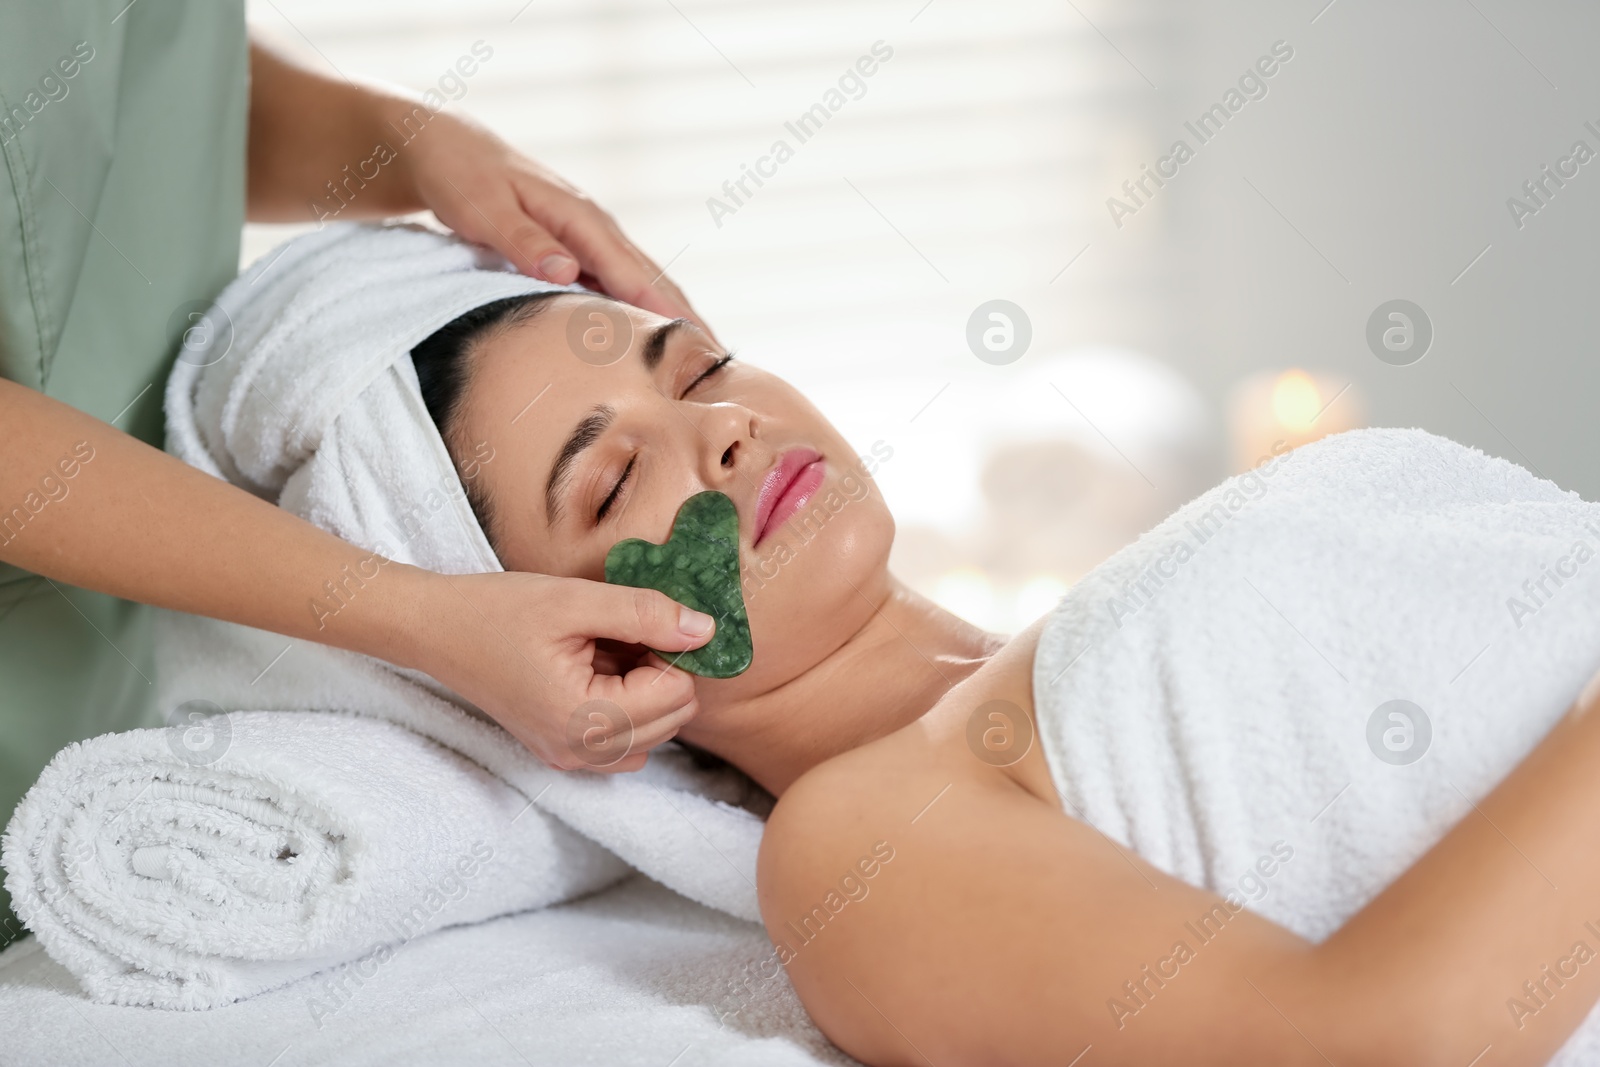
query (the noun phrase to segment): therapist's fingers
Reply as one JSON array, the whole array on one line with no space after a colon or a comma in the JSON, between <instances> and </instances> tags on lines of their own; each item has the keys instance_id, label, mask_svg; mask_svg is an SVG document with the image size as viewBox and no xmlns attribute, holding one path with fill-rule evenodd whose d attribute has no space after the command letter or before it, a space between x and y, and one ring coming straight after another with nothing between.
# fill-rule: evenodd
<instances>
[{"instance_id":1,"label":"therapist's fingers","mask_svg":"<svg viewBox=\"0 0 1600 1067\"><path fill-rule=\"evenodd\" d=\"M590 696L611 702L621 709L634 736L652 736L657 723L687 713L675 722L680 725L695 713L698 707L693 677L680 668L667 667L651 661L621 676L596 676L589 689Z\"/></svg>"},{"instance_id":2,"label":"therapist's fingers","mask_svg":"<svg viewBox=\"0 0 1600 1067\"><path fill-rule=\"evenodd\" d=\"M572 284L582 273L595 279L602 290L622 301L671 318L686 317L711 333L675 284L625 236L613 218L582 192L543 165L521 153L487 129L458 115L440 116L429 128L429 136L404 156L401 165L420 199L443 223L470 240L497 249L523 273L560 284Z\"/></svg>"},{"instance_id":3,"label":"therapist's fingers","mask_svg":"<svg viewBox=\"0 0 1600 1067\"><path fill-rule=\"evenodd\" d=\"M659 591L578 579L568 579L565 591L567 595L558 618L565 620L569 634L586 639L600 638L672 652L686 651L707 644L715 631L715 619L677 602Z\"/></svg>"},{"instance_id":4,"label":"therapist's fingers","mask_svg":"<svg viewBox=\"0 0 1600 1067\"><path fill-rule=\"evenodd\" d=\"M668 668L658 660L621 676L597 676L590 688L590 697L568 736L570 755L576 763L570 768L608 772L624 772L641 768L649 751L672 738L699 712L693 680L680 669Z\"/></svg>"},{"instance_id":5,"label":"therapist's fingers","mask_svg":"<svg viewBox=\"0 0 1600 1067\"><path fill-rule=\"evenodd\" d=\"M446 202L434 204L433 210L440 220L470 240L490 247L501 253L523 274L562 285L570 284L578 278L581 265L559 240L524 211L521 202L509 188L494 191L478 190L470 193L458 187L441 194Z\"/></svg>"},{"instance_id":6,"label":"therapist's fingers","mask_svg":"<svg viewBox=\"0 0 1600 1067\"><path fill-rule=\"evenodd\" d=\"M645 754L662 744L674 739L681 729L691 721L698 712L699 706L695 701L643 725L635 725L632 729L629 746L629 754Z\"/></svg>"},{"instance_id":7,"label":"therapist's fingers","mask_svg":"<svg viewBox=\"0 0 1600 1067\"><path fill-rule=\"evenodd\" d=\"M581 192L534 175L517 183L519 200L529 216L545 227L574 254L583 272L594 277L606 293L622 301L666 317L691 319L710 335L711 331L676 285L655 262L629 240L613 217Z\"/></svg>"},{"instance_id":8,"label":"therapist's fingers","mask_svg":"<svg viewBox=\"0 0 1600 1067\"><path fill-rule=\"evenodd\" d=\"M627 773L639 771L647 764L649 752L636 752L625 757L617 763L602 768L591 768L602 773Z\"/></svg>"}]
</instances>

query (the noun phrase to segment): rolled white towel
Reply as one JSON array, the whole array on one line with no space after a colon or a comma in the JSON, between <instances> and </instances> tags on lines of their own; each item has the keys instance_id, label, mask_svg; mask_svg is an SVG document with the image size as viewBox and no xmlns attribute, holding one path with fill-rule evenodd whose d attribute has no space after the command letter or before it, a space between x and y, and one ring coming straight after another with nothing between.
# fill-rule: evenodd
<instances>
[{"instance_id":1,"label":"rolled white towel","mask_svg":"<svg viewBox=\"0 0 1600 1067\"><path fill-rule=\"evenodd\" d=\"M593 846L501 778L416 732L368 715L283 711L236 712L199 721L186 729L211 732L209 745L175 727L104 736L63 748L23 800L4 837L7 883L19 915L53 957L70 969L93 998L121 1003L192 1009L218 1006L349 960L385 959L395 946L428 931L566 900L612 883L629 871L621 860Z\"/></svg>"}]
</instances>

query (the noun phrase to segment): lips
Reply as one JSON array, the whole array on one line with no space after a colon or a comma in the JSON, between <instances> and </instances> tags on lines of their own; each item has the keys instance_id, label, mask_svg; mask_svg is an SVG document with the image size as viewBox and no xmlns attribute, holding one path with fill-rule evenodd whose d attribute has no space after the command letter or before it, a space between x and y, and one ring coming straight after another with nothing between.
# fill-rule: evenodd
<instances>
[{"instance_id":1,"label":"lips","mask_svg":"<svg viewBox=\"0 0 1600 1067\"><path fill-rule=\"evenodd\" d=\"M825 473L825 465L820 454L810 448L795 448L782 453L777 463L763 481L758 497L754 523L755 535L753 544L759 544L771 530L777 529L804 506L820 486Z\"/></svg>"}]
</instances>

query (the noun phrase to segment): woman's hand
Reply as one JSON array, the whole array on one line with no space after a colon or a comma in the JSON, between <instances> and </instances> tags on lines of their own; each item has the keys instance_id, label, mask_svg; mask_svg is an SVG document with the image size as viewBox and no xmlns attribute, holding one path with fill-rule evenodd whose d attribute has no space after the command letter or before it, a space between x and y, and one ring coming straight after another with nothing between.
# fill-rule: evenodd
<instances>
[{"instance_id":1,"label":"woman's hand","mask_svg":"<svg viewBox=\"0 0 1600 1067\"><path fill-rule=\"evenodd\" d=\"M549 766L564 770L633 771L643 767L649 750L671 739L698 711L693 677L647 650L679 652L705 645L714 631L713 619L652 590L519 572L448 576L416 571L426 592L417 600L417 618L404 628L415 635L416 648L406 659L482 709Z\"/></svg>"}]
</instances>

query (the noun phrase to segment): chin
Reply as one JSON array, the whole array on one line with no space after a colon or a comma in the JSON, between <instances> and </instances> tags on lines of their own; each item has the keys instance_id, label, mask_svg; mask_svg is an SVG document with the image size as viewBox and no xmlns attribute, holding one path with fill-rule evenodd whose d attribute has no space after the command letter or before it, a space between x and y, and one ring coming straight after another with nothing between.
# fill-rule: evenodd
<instances>
[{"instance_id":1,"label":"chin","mask_svg":"<svg viewBox=\"0 0 1600 1067\"><path fill-rule=\"evenodd\" d=\"M830 477L805 509L763 541L743 568L742 590L750 623L755 656L751 669L738 677L713 683L731 696L767 691L800 675L838 649L870 619L889 582L888 561L895 523L875 490L845 498L841 489L833 507L824 502L834 482Z\"/></svg>"}]
</instances>

